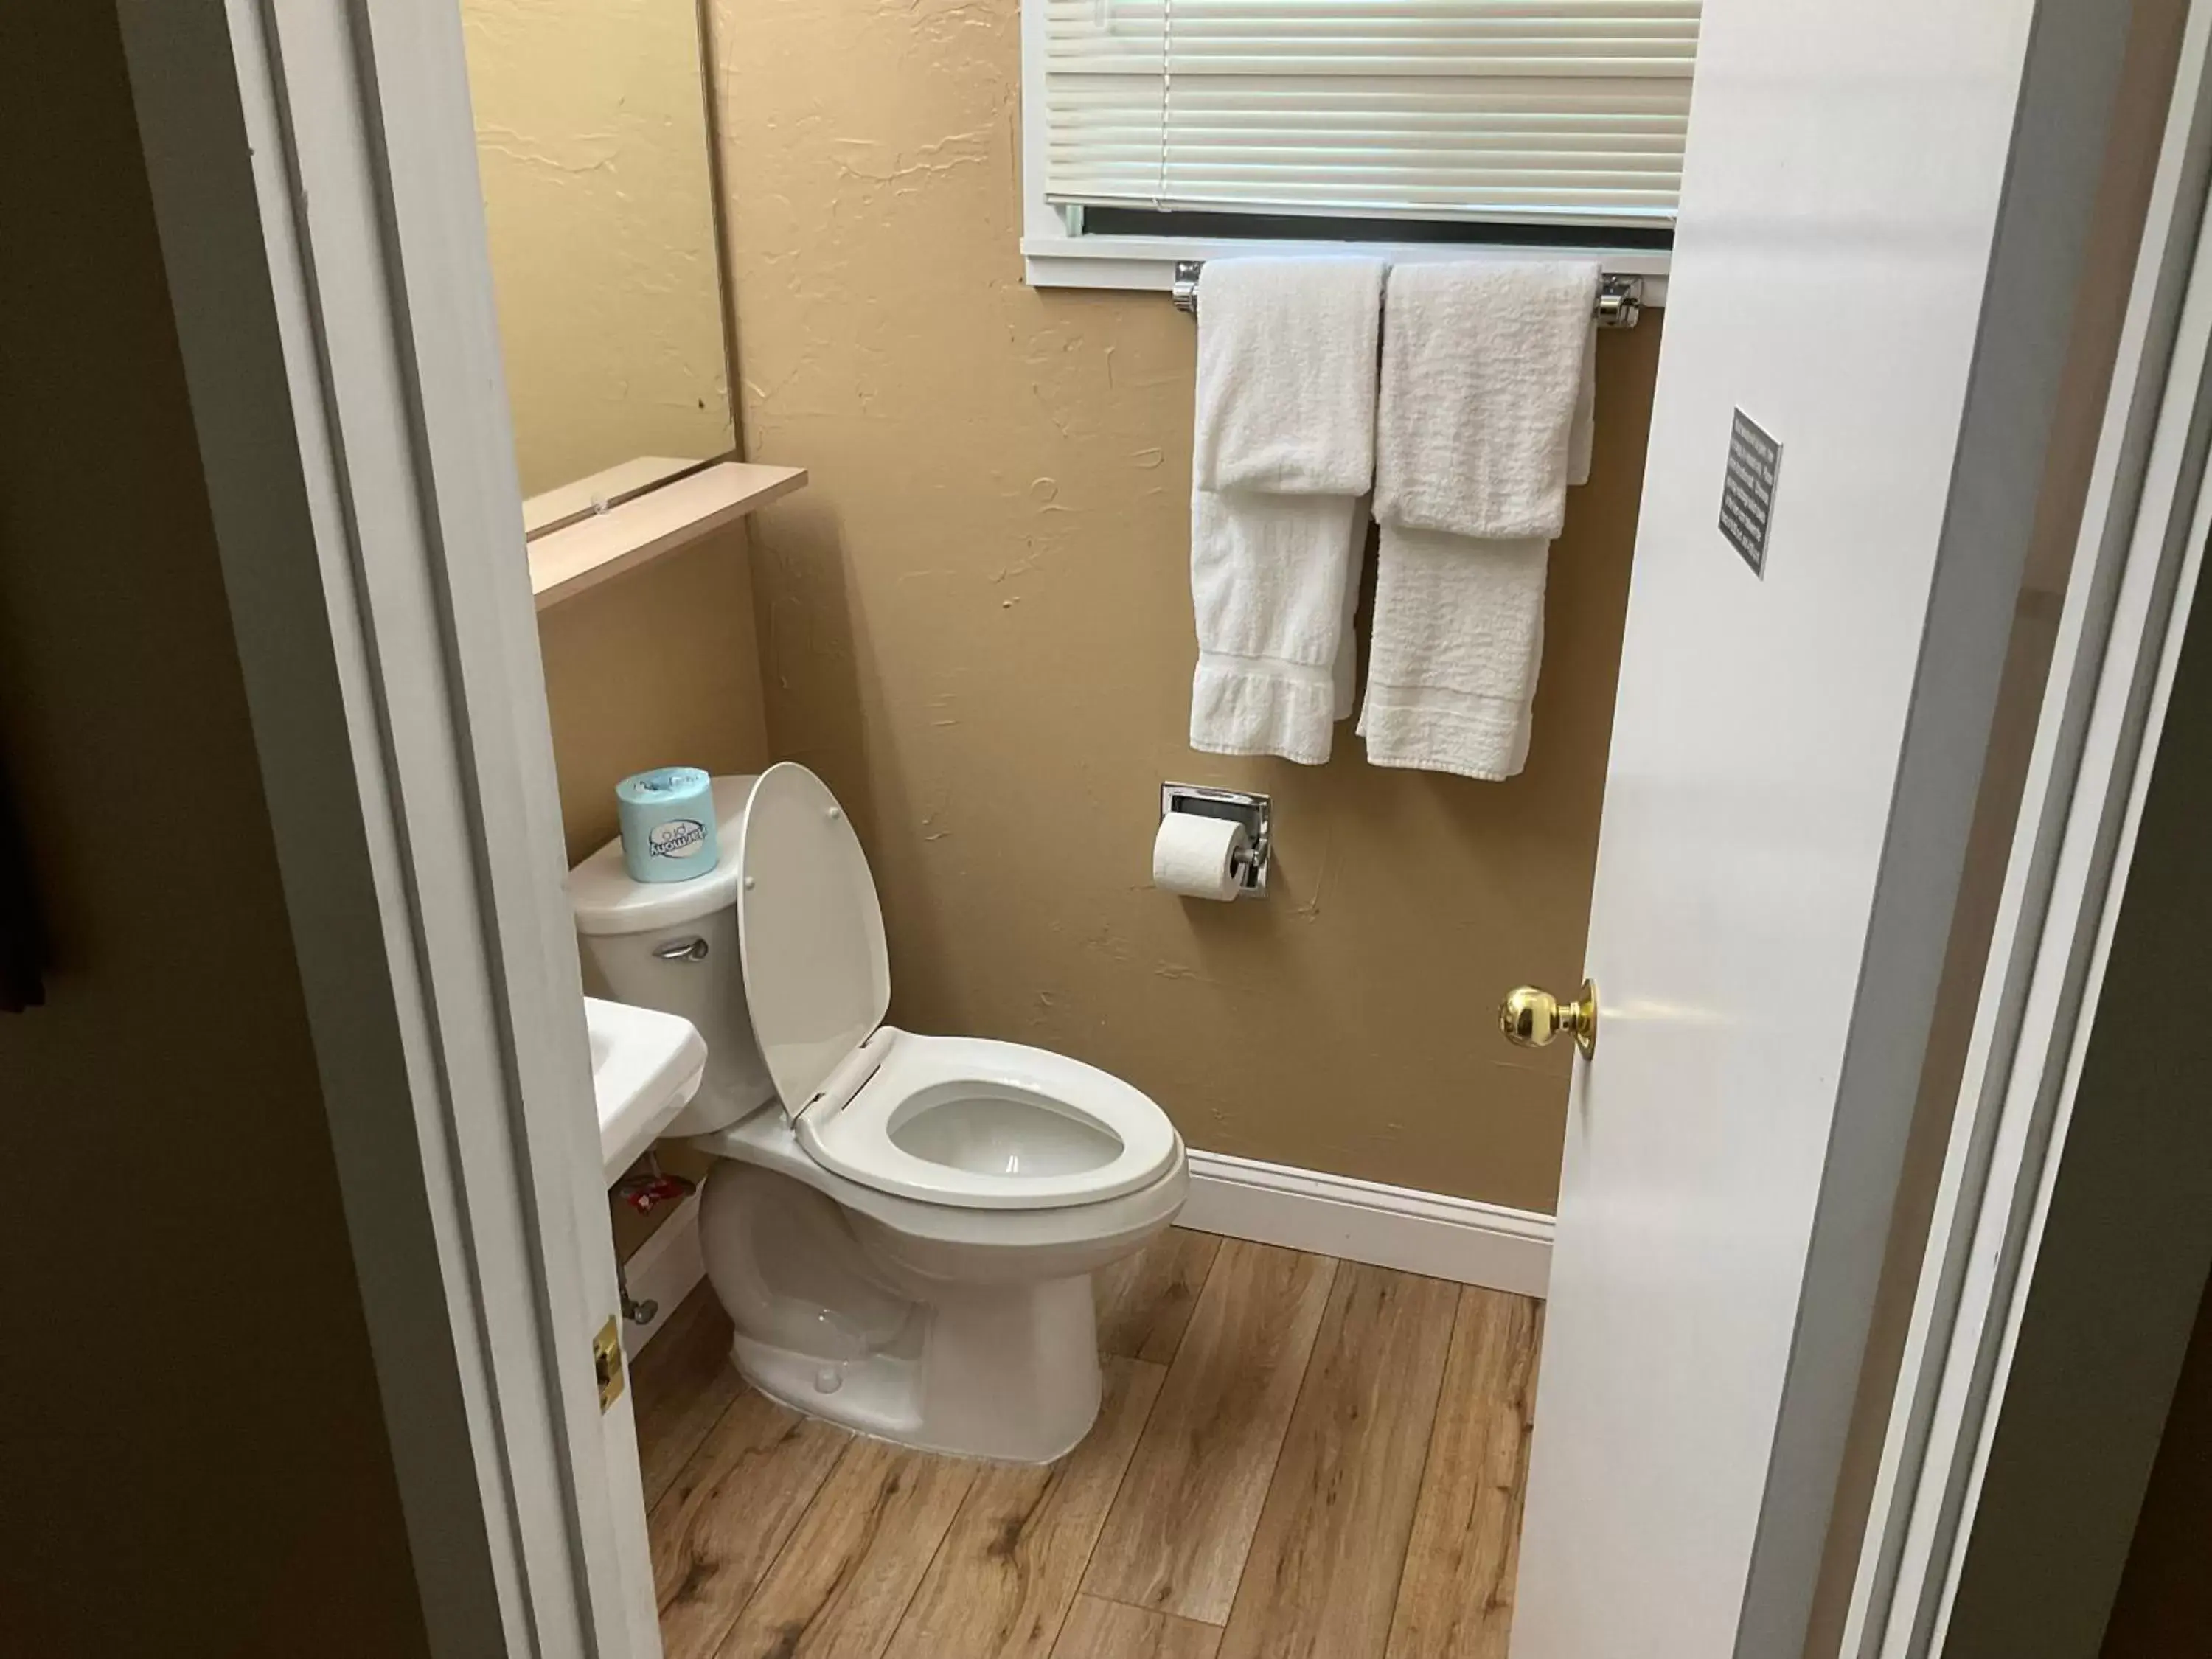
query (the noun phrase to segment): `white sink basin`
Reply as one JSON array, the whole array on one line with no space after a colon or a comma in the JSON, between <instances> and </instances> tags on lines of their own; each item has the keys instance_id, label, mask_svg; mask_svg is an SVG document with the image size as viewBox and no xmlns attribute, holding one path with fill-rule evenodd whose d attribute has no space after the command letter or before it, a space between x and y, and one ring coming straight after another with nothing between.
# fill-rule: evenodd
<instances>
[{"instance_id":1,"label":"white sink basin","mask_svg":"<svg viewBox=\"0 0 2212 1659\"><path fill-rule=\"evenodd\" d=\"M585 1007L606 1181L611 1185L691 1099L700 1085L707 1054L705 1042L691 1023L672 1013L586 997Z\"/></svg>"}]
</instances>

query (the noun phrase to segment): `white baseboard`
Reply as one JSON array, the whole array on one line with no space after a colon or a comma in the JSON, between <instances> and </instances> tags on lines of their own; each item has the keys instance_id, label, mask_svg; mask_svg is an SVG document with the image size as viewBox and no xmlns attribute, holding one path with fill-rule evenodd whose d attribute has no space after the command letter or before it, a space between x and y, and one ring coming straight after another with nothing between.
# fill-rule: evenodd
<instances>
[{"instance_id":1,"label":"white baseboard","mask_svg":"<svg viewBox=\"0 0 2212 1659\"><path fill-rule=\"evenodd\" d=\"M1554 1218L1486 1203L1220 1154L1190 1152L1190 1191L1177 1225L1538 1297L1546 1295ZM695 1192L633 1255L625 1267L632 1298L658 1304L655 1320L642 1325L623 1321L624 1352L634 1359L705 1274L698 1235L698 1195Z\"/></svg>"},{"instance_id":2,"label":"white baseboard","mask_svg":"<svg viewBox=\"0 0 2212 1659\"><path fill-rule=\"evenodd\" d=\"M1189 1152L1190 1191L1177 1225L1538 1297L1546 1295L1554 1219L1549 1215L1216 1153Z\"/></svg>"},{"instance_id":3,"label":"white baseboard","mask_svg":"<svg viewBox=\"0 0 2212 1659\"><path fill-rule=\"evenodd\" d=\"M630 1255L624 1268L630 1296L636 1303L657 1303L654 1319L643 1324L622 1320L624 1355L633 1360L705 1275L698 1230L698 1194L695 1192L682 1199L674 1212Z\"/></svg>"}]
</instances>

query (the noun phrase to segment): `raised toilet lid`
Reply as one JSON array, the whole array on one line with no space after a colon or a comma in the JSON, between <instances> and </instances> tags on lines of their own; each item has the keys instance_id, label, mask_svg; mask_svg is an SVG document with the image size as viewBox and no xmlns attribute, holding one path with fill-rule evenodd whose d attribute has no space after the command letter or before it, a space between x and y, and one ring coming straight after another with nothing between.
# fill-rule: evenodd
<instances>
[{"instance_id":1,"label":"raised toilet lid","mask_svg":"<svg viewBox=\"0 0 2212 1659\"><path fill-rule=\"evenodd\" d=\"M748 803L735 855L743 874L738 897L741 967L754 1034L783 1108L794 1119L840 1064L884 1019L890 1004L888 948L879 901L863 850L841 806L823 782L802 765L780 762L761 775Z\"/></svg>"},{"instance_id":2,"label":"raised toilet lid","mask_svg":"<svg viewBox=\"0 0 2212 1659\"><path fill-rule=\"evenodd\" d=\"M881 1026L890 1000L886 939L878 893L856 836L829 788L806 768L784 762L763 773L750 796L738 841L740 961L754 1034L780 1100L808 1155L826 1169L873 1188L938 1203L975 1208L1042 1208L1102 1200L1152 1184L1175 1166L1182 1144L1158 1105L1121 1079L1066 1057L1015 1044L885 1032L866 1057L854 1052ZM806 1109L828 1084L833 1098L811 1115Z\"/></svg>"}]
</instances>

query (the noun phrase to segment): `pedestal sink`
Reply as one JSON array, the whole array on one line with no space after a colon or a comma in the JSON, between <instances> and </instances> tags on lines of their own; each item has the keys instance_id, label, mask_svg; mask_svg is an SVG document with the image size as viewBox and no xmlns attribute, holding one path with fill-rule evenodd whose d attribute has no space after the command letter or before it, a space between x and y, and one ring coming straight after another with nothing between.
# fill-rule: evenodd
<instances>
[{"instance_id":1,"label":"pedestal sink","mask_svg":"<svg viewBox=\"0 0 2212 1659\"><path fill-rule=\"evenodd\" d=\"M690 1100L700 1085L707 1054L705 1042L690 1021L664 1012L586 997L585 1006L605 1178L611 1186Z\"/></svg>"}]
</instances>

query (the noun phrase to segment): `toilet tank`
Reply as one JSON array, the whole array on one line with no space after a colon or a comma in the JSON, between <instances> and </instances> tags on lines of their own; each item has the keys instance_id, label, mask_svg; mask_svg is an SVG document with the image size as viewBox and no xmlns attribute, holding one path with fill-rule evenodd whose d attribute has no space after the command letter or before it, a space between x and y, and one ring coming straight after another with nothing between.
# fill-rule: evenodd
<instances>
[{"instance_id":1,"label":"toilet tank","mask_svg":"<svg viewBox=\"0 0 2212 1659\"><path fill-rule=\"evenodd\" d=\"M696 1027L706 1043L708 1056L701 1088L662 1133L672 1137L709 1133L740 1121L775 1098L774 1085L755 1041L744 991L735 906L740 878L735 854L744 811L756 777L716 776L713 788L721 860L712 872L680 883L640 884L624 872L618 838L598 850L571 870L568 888L578 932L585 988L587 994L681 1015Z\"/></svg>"}]
</instances>

